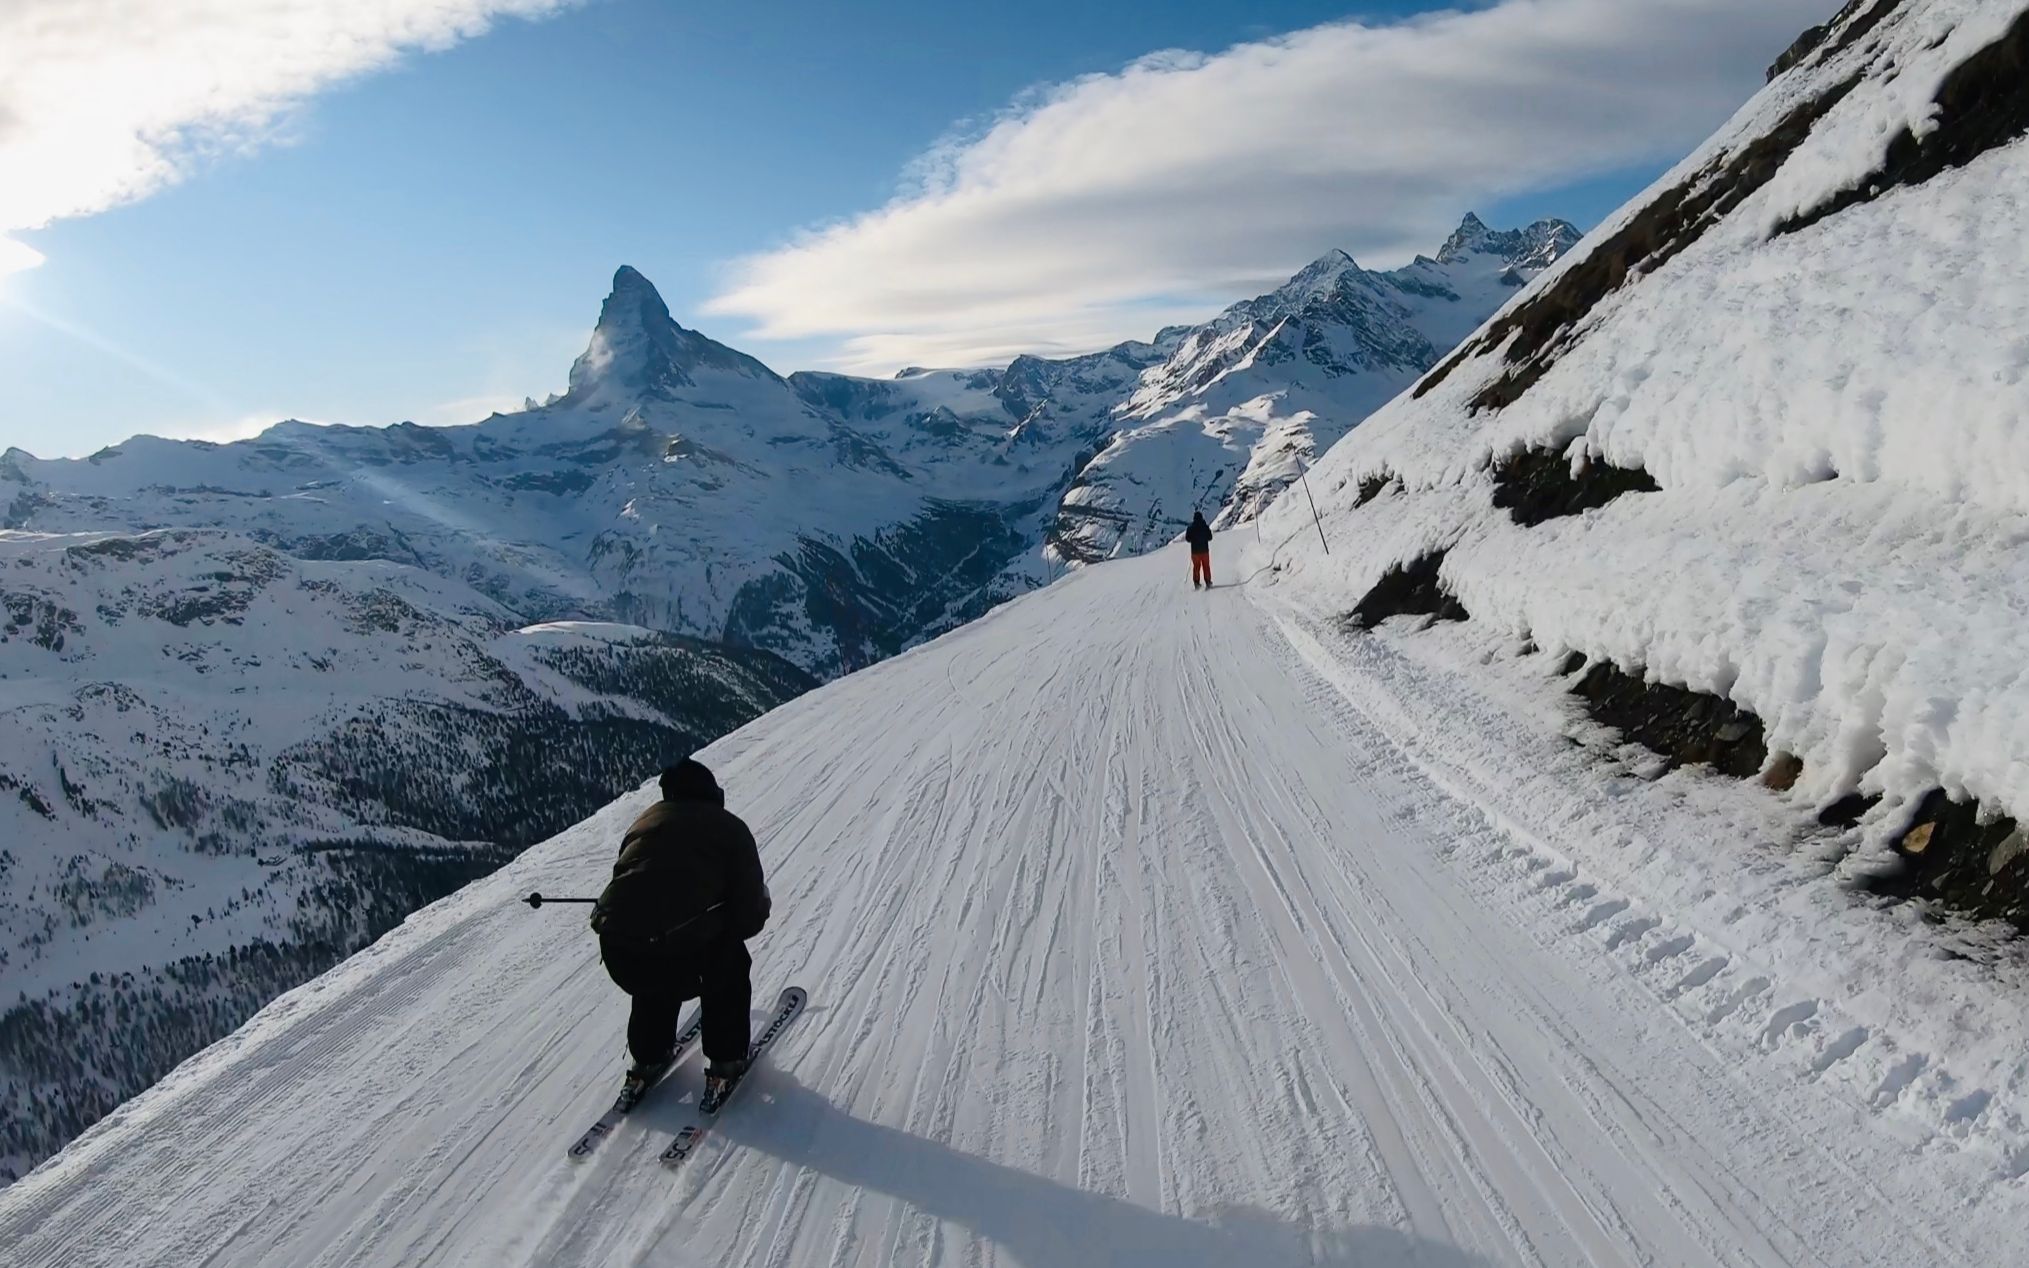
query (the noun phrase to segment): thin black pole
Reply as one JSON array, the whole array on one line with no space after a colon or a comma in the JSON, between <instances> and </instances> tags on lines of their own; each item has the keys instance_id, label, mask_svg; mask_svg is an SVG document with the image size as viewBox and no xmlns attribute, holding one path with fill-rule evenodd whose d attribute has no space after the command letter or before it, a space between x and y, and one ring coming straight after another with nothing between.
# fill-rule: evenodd
<instances>
[{"instance_id":1,"label":"thin black pole","mask_svg":"<svg viewBox=\"0 0 2029 1268\"><path fill-rule=\"evenodd\" d=\"M1298 458L1300 475L1304 484L1307 499L1313 512L1314 519L1325 554L1329 555L1329 546L1322 529L1321 520L1316 507L1307 478L1307 468L1300 458Z\"/></svg>"},{"instance_id":2,"label":"thin black pole","mask_svg":"<svg viewBox=\"0 0 2029 1268\"><path fill-rule=\"evenodd\" d=\"M598 902L597 898L573 897L547 897L538 892L533 892L521 900L532 908L540 908L543 904L566 903L591 904Z\"/></svg>"}]
</instances>

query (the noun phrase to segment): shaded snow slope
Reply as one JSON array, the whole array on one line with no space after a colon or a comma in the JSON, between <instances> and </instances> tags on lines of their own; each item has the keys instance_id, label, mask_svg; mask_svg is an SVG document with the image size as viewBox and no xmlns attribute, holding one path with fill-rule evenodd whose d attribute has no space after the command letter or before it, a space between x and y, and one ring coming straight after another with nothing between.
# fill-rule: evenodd
<instances>
[{"instance_id":1,"label":"shaded snow slope","mask_svg":"<svg viewBox=\"0 0 2029 1268\"><path fill-rule=\"evenodd\" d=\"M232 533L162 529L145 535L0 533L0 981L0 1179L10 1178L283 990L328 967L408 914L604 804L664 759L721 735L814 684L785 661L623 626L519 629L514 616L463 584L391 562L300 561Z\"/></svg>"},{"instance_id":2,"label":"shaded snow slope","mask_svg":"<svg viewBox=\"0 0 2029 1268\"><path fill-rule=\"evenodd\" d=\"M1751 943L1728 951L1721 905L1655 904L1657 871L1599 875L1538 837L1530 798L1476 787L1432 753L1509 754L1517 786L1533 787L1556 742L1510 742L1501 710L1470 694L1424 693L1424 676L1338 645L1307 608L1256 607L1257 586L1192 594L1176 550L1086 570L927 646L811 693L715 745L706 755L761 838L779 915L755 945L760 992L798 981L814 1000L707 1151L674 1177L653 1160L699 1090L693 1064L578 1168L563 1149L606 1104L620 1070L623 1009L575 909L520 907L518 894L595 889L642 792L433 908L179 1070L0 1196L0 1237L12 1264L403 1264L1148 1265L1839 1264L2014 1262L2029 1252L2020 1170L2024 1087L1988 1078L2023 1037L2022 1017L1973 965L1912 963L1909 993L1944 991L1988 1029L1947 1051L1810 966L1839 948L1795 937L1776 968ZM1737 786L1683 774L1671 786L1558 783L1557 812L1585 806L1595 835L1647 830L1649 856L1696 863L1697 839L1667 832L1662 797Z\"/></svg>"},{"instance_id":3,"label":"shaded snow slope","mask_svg":"<svg viewBox=\"0 0 2029 1268\"><path fill-rule=\"evenodd\" d=\"M2029 539L2029 217L2029 6L2014 0L1879 0L1851 4L1715 137L1589 237L1441 367L1334 449L1312 474L1334 548L1329 558L1300 534L1298 508L1280 507L1264 535L1292 541L1284 576L1316 603L1348 608L1392 566L1443 552L1440 579L1479 623L1729 700L1765 722L1769 750L1803 759L1792 799L1807 814L1851 793L1884 798L1865 826L1875 847L1897 842L1917 802L1935 788L1990 815L2029 815L2029 579L2022 548ZM1596 482L1605 464L1644 470L1660 488L1526 527L1495 505L1503 465L1522 453L1548 454L1575 491ZM2013 847L1967 862L1971 887L2029 893ZM1855 866L1869 872L1885 861L1868 849ZM1357 504L1392 479L1400 491Z\"/></svg>"}]
</instances>

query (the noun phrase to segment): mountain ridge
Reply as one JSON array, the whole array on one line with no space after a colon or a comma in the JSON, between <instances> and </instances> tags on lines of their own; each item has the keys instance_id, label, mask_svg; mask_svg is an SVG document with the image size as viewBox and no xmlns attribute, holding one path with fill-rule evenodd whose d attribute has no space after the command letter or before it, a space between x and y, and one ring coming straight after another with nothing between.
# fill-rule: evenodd
<instances>
[{"instance_id":1,"label":"mountain ridge","mask_svg":"<svg viewBox=\"0 0 2029 1268\"><path fill-rule=\"evenodd\" d=\"M1333 413L1320 435L1357 423L1393 379L1436 358L1431 338L1476 327L1510 292L1481 276L1493 257L1479 250L1468 267L1419 262L1387 274L1368 274L1344 252L1329 252L1273 293L1238 303L1203 325L1070 358L1017 357L1002 369L930 370L884 380L802 370L783 378L759 361L676 322L646 276L622 264L564 394L524 411L451 427L323 428L284 422L249 440L220 445L136 437L79 460L41 460L14 450L0 460L0 525L57 532L167 524L229 528L303 556L378 554L462 578L527 619L609 619L778 651L811 672L832 673L896 652L1033 586L1061 567L1156 543L1181 523L1170 500L1117 489L1105 505L1077 490L1109 485L1119 454L1092 468L1106 451L1172 444L1127 435L1243 362L1264 375L1306 365L1344 385L1309 384L1304 399ZM1257 467L1257 479L1213 481L1209 495L1239 500L1219 513L1227 524L1259 511L1287 482L1236 448L1258 434L1242 427L1218 437L1229 473ZM1270 315L1306 311L1303 330L1264 340ZM1496 236L1471 216L1487 241L1523 242L1529 229ZM1146 526L1134 536L1103 530L1126 517Z\"/></svg>"}]
</instances>

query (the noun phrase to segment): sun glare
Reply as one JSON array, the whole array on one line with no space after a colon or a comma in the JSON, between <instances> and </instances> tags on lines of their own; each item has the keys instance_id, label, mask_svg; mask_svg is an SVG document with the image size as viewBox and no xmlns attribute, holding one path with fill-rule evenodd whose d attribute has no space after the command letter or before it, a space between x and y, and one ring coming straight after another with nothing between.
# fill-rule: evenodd
<instances>
[{"instance_id":1,"label":"sun glare","mask_svg":"<svg viewBox=\"0 0 2029 1268\"><path fill-rule=\"evenodd\" d=\"M12 274L34 268L43 263L45 257L41 253L26 245L5 237L0 237L0 284L4 284L6 278Z\"/></svg>"}]
</instances>

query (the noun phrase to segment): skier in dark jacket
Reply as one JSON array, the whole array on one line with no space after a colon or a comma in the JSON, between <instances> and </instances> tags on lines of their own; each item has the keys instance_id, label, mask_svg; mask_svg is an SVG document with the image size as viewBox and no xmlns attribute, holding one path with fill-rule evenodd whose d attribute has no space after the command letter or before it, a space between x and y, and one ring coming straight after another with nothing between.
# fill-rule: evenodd
<instances>
[{"instance_id":1,"label":"skier in dark jacket","mask_svg":"<svg viewBox=\"0 0 2029 1268\"><path fill-rule=\"evenodd\" d=\"M1212 588L1211 564L1209 550L1213 534L1201 512L1194 512L1194 516L1184 535L1190 549L1193 587L1197 589L1202 581L1203 588Z\"/></svg>"},{"instance_id":2,"label":"skier in dark jacket","mask_svg":"<svg viewBox=\"0 0 2029 1268\"><path fill-rule=\"evenodd\" d=\"M678 1015L684 1001L700 998L708 1083L723 1087L745 1071L750 1039L751 960L744 942L761 931L772 909L754 838L743 821L724 809L724 794L709 769L687 758L661 772L662 800L637 818L624 837L612 879L594 909L593 924L610 977L633 998L627 1038L634 1063L626 1078L641 1088L661 1077L672 1059Z\"/></svg>"}]
</instances>

